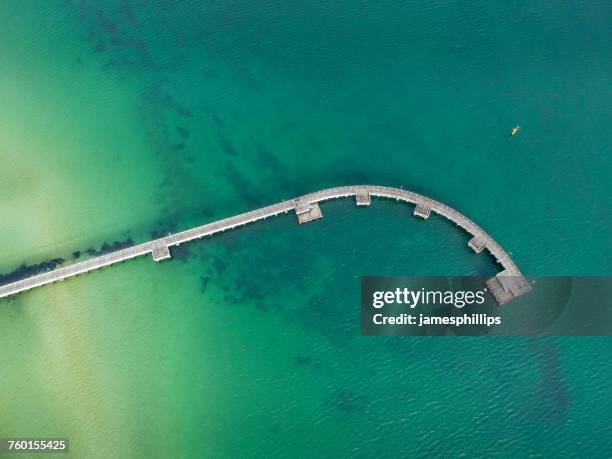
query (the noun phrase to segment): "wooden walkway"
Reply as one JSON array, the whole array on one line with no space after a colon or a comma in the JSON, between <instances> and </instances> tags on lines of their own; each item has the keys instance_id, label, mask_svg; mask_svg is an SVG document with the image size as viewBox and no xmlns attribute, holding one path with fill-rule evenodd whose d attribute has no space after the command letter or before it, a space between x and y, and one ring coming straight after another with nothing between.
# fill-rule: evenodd
<instances>
[{"instance_id":1,"label":"wooden walkway","mask_svg":"<svg viewBox=\"0 0 612 459\"><path fill-rule=\"evenodd\" d=\"M241 214L104 255L37 275L12 283L0 286L0 298L9 296L51 283L59 281L107 266L141 256L151 254L156 262L171 258L170 248L193 240L199 239L284 213L295 212L300 223L305 223L323 217L319 203L328 200L355 196L357 205L362 206L369 206L373 197L387 198L414 204L414 215L425 219L434 212L454 222L472 236L468 246L478 253L486 248L503 269L497 275L486 281L487 286L497 301L501 305L530 290L530 285L510 257L488 234L472 221L457 211L439 202L413 192L401 189L379 186L360 185L333 188L320 191Z\"/></svg>"}]
</instances>

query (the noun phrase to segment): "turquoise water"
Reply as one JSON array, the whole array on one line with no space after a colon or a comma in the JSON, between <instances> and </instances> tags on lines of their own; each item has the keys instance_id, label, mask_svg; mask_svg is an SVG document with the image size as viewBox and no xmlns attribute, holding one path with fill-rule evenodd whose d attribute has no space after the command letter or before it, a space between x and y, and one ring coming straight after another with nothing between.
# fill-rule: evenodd
<instances>
[{"instance_id":1,"label":"turquoise water","mask_svg":"<svg viewBox=\"0 0 612 459\"><path fill-rule=\"evenodd\" d=\"M413 189L459 209L494 236L527 275L611 274L611 133L612 10L607 2L535 2L516 5L376 2L252 2L24 2L0 5L3 34L0 47L0 272L10 272L22 263L31 264L129 238L140 241L326 187L364 182ZM180 248L173 261L158 265L144 258L0 302L0 435L54 435L71 437L74 457L268 457L272 455L322 456L610 456L609 342L604 339L382 339L359 336L359 277L363 275L490 274L496 270L492 260L466 249L467 236L437 217L425 222L412 218L410 207L382 200L363 210L345 201L325 203L323 220L300 227L291 214ZM518 137L507 138L516 123L523 127Z\"/></svg>"}]
</instances>

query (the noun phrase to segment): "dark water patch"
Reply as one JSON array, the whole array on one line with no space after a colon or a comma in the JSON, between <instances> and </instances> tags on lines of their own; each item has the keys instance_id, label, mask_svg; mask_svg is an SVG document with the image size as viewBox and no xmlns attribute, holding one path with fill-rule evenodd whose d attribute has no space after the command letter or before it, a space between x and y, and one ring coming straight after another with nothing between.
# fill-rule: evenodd
<instances>
[{"instance_id":1,"label":"dark water patch","mask_svg":"<svg viewBox=\"0 0 612 459\"><path fill-rule=\"evenodd\" d=\"M289 171L281 162L276 154L259 141L255 141L255 164L259 167L265 167L268 172L268 176L272 177L275 188L279 188L283 194L291 194L294 182L291 180Z\"/></svg>"},{"instance_id":2,"label":"dark water patch","mask_svg":"<svg viewBox=\"0 0 612 459\"><path fill-rule=\"evenodd\" d=\"M475 275L485 277L489 277L494 276L497 272L496 266L492 258L488 256L488 251L485 250L484 253L479 254L485 256L478 256L474 257L474 262L475 266L474 271ZM467 250L472 251L466 244Z\"/></svg>"},{"instance_id":3,"label":"dark water patch","mask_svg":"<svg viewBox=\"0 0 612 459\"><path fill-rule=\"evenodd\" d=\"M106 53L107 61L102 64L103 70L115 72L122 77L130 78L136 75L142 82L142 97L151 123L150 132L154 132L152 143L156 144L159 156L164 164L165 178L162 182L163 186L162 196L181 195L173 190L186 188L185 184L194 174L192 165L196 160L196 156L186 154L190 147L186 140L192 135L185 127L175 128L167 123L177 116L185 119L192 118L194 114L190 108L181 101L187 100L170 93L166 86L171 84L174 73L183 62L183 51L172 44L173 54L161 56L150 51L157 50L161 42L170 45L173 39L183 37L185 33L184 28L176 30L169 19L165 18L154 26L149 20L156 21L156 16L147 16L147 11L155 12L159 5L149 8L144 6L120 2L116 5L98 4L93 8L82 8L78 3L74 5L85 26L89 28L88 40L94 45L98 44L98 51ZM143 31L152 26L156 32L154 39ZM162 200L168 202L167 207L173 209L177 203L166 197ZM223 124L219 116L214 113L216 123ZM176 155L181 154L181 162L175 161ZM168 31L162 30L168 25ZM146 15L147 21L142 20Z\"/></svg>"},{"instance_id":4,"label":"dark water patch","mask_svg":"<svg viewBox=\"0 0 612 459\"><path fill-rule=\"evenodd\" d=\"M391 180L384 181L375 176L373 170L366 174L365 172L352 172L346 170L346 164L350 164L354 162L347 158L346 160L339 164L330 166L327 170L334 171L327 174L319 174L315 175L309 171L302 171L300 179L293 186L294 190L292 194L299 195L309 193L315 191L333 187L360 184L383 185L394 182Z\"/></svg>"},{"instance_id":5,"label":"dark water patch","mask_svg":"<svg viewBox=\"0 0 612 459\"><path fill-rule=\"evenodd\" d=\"M335 389L324 403L326 405L343 414L357 413L361 413L365 411L367 407L367 400L365 396L356 393L348 389L344 388L342 389Z\"/></svg>"},{"instance_id":6,"label":"dark water patch","mask_svg":"<svg viewBox=\"0 0 612 459\"><path fill-rule=\"evenodd\" d=\"M217 233L213 238L214 243L223 248L227 250L237 251L242 249L243 245L240 232L240 228L237 229L226 231L227 232Z\"/></svg>"},{"instance_id":7,"label":"dark water patch","mask_svg":"<svg viewBox=\"0 0 612 459\"><path fill-rule=\"evenodd\" d=\"M228 264L220 257L216 257L213 262L213 268L217 275L223 275L226 271L228 267Z\"/></svg>"},{"instance_id":8,"label":"dark water patch","mask_svg":"<svg viewBox=\"0 0 612 459\"><path fill-rule=\"evenodd\" d=\"M105 53L108 49L108 47L105 41L103 40L98 40L98 41L94 48L94 52L97 53Z\"/></svg>"},{"instance_id":9,"label":"dark water patch","mask_svg":"<svg viewBox=\"0 0 612 459\"><path fill-rule=\"evenodd\" d=\"M244 204L245 208L255 208L261 206L263 199L251 180L237 169L230 160L226 161L224 169L228 182L234 184L235 190Z\"/></svg>"},{"instance_id":10,"label":"dark water patch","mask_svg":"<svg viewBox=\"0 0 612 459\"><path fill-rule=\"evenodd\" d=\"M244 306L248 305L250 308L254 308L264 313L268 311L270 307L270 303L266 302L259 301L253 298L250 298L244 294L244 292L237 289L233 291L227 291L222 297L223 303L229 305Z\"/></svg>"},{"instance_id":11,"label":"dark water patch","mask_svg":"<svg viewBox=\"0 0 612 459\"><path fill-rule=\"evenodd\" d=\"M103 64L101 68L105 71L110 69L116 66L117 64L117 62L116 61L111 59Z\"/></svg>"},{"instance_id":12,"label":"dark water patch","mask_svg":"<svg viewBox=\"0 0 612 459\"><path fill-rule=\"evenodd\" d=\"M263 165L270 168L275 172L286 171L286 169L281 163L276 155L268 148L262 143L258 141L254 141L255 151L255 159L258 164Z\"/></svg>"},{"instance_id":13,"label":"dark water patch","mask_svg":"<svg viewBox=\"0 0 612 459\"><path fill-rule=\"evenodd\" d=\"M120 241L114 241L111 243L103 243L99 250L93 249L95 248L90 248L85 251L88 255L93 256L98 256L106 254L126 248L133 246L134 242L130 236L126 240Z\"/></svg>"},{"instance_id":14,"label":"dark water patch","mask_svg":"<svg viewBox=\"0 0 612 459\"><path fill-rule=\"evenodd\" d=\"M125 1L119 6L118 11L121 18L124 22L133 26L138 26L138 20L129 2Z\"/></svg>"},{"instance_id":15,"label":"dark water patch","mask_svg":"<svg viewBox=\"0 0 612 459\"><path fill-rule=\"evenodd\" d=\"M355 154L342 157L327 168L334 173L327 174L311 175L304 177L303 182L309 184L310 190L349 185L364 184L385 186L409 190L433 198L437 198L431 195L431 189L425 189L417 183L412 182L405 174L405 170L400 169L389 166L382 169L375 169L370 166L365 164L357 170L353 167L347 167L347 165L354 164L359 161L359 155ZM372 156L381 156L375 152L371 152Z\"/></svg>"},{"instance_id":16,"label":"dark water patch","mask_svg":"<svg viewBox=\"0 0 612 459\"><path fill-rule=\"evenodd\" d=\"M311 357L303 355L296 355L293 360L296 365L298 366L302 366L309 365L312 361Z\"/></svg>"},{"instance_id":17,"label":"dark water patch","mask_svg":"<svg viewBox=\"0 0 612 459\"><path fill-rule=\"evenodd\" d=\"M324 142L320 139L312 135L310 135L306 140L305 144L309 151L313 153L317 153L322 151L324 148Z\"/></svg>"},{"instance_id":18,"label":"dark water patch","mask_svg":"<svg viewBox=\"0 0 612 459\"><path fill-rule=\"evenodd\" d=\"M165 94L162 99L165 107L174 111L180 116L184 118L191 118L193 115L192 111L180 103L169 94Z\"/></svg>"},{"instance_id":19,"label":"dark water patch","mask_svg":"<svg viewBox=\"0 0 612 459\"><path fill-rule=\"evenodd\" d=\"M149 57L149 53L147 48L143 41L139 40L129 37L123 38L113 38L111 41L112 45L118 48L127 48L137 52L141 57L148 59Z\"/></svg>"},{"instance_id":20,"label":"dark water patch","mask_svg":"<svg viewBox=\"0 0 612 459\"><path fill-rule=\"evenodd\" d=\"M255 305L258 309L267 310L269 305L270 304L263 304L261 301L265 296L258 287L251 284L236 282L234 285L232 290L227 290L224 296L225 300L228 304L242 305L251 304Z\"/></svg>"},{"instance_id":21,"label":"dark water patch","mask_svg":"<svg viewBox=\"0 0 612 459\"><path fill-rule=\"evenodd\" d=\"M528 341L528 346L532 350L534 359L539 369L540 378L533 388L531 395L534 403L530 408L529 415L543 421L556 424L562 423L566 419L567 413L571 405L571 399L563 373L559 358L559 345L555 342L551 340L534 338Z\"/></svg>"},{"instance_id":22,"label":"dark water patch","mask_svg":"<svg viewBox=\"0 0 612 459\"><path fill-rule=\"evenodd\" d=\"M88 39L96 43L94 49L95 53L104 53L108 51L114 51L112 58L102 66L103 71L115 67L120 68L123 72L146 68L155 69L159 68L148 49L145 39L136 38L133 34L121 25L128 24L132 26L137 24L132 9L127 5L122 5L115 9L98 7L94 10L90 8L83 8L80 3L77 10L83 22L89 24ZM116 21L113 16L117 17Z\"/></svg>"},{"instance_id":23,"label":"dark water patch","mask_svg":"<svg viewBox=\"0 0 612 459\"><path fill-rule=\"evenodd\" d=\"M11 295L13 296L3 298L2 300L5 301L13 306L18 306L18 305L17 301L20 294L15 294L17 295ZM8 317L12 318L18 316L16 315L22 311L22 309L20 308L15 308L11 307L11 308L8 312Z\"/></svg>"},{"instance_id":24,"label":"dark water patch","mask_svg":"<svg viewBox=\"0 0 612 459\"><path fill-rule=\"evenodd\" d=\"M228 155L232 156L236 156L237 152L233 144L230 139L225 136L219 128L217 131L217 139L222 151Z\"/></svg>"},{"instance_id":25,"label":"dark water patch","mask_svg":"<svg viewBox=\"0 0 612 459\"><path fill-rule=\"evenodd\" d=\"M347 170L346 165L355 162L354 156L347 156L330 168L335 172L333 176L333 186L345 185L366 184L387 186L408 189L411 191L418 192L407 183L403 183L406 179L400 175L402 171L394 171L386 167L383 172L374 170L362 171L355 171Z\"/></svg>"},{"instance_id":26,"label":"dark water patch","mask_svg":"<svg viewBox=\"0 0 612 459\"><path fill-rule=\"evenodd\" d=\"M292 360L296 367L308 368L310 370L316 370L323 371L331 376L334 371L330 368L325 366L319 361L315 357L308 355L300 354L295 356Z\"/></svg>"},{"instance_id":27,"label":"dark water patch","mask_svg":"<svg viewBox=\"0 0 612 459\"><path fill-rule=\"evenodd\" d=\"M13 271L0 276L0 285L3 285L19 281L35 275L50 271L54 269L58 266L64 263L65 260L61 258L55 258L53 259L47 260L37 264L29 265L23 264Z\"/></svg>"},{"instance_id":28,"label":"dark water patch","mask_svg":"<svg viewBox=\"0 0 612 459\"><path fill-rule=\"evenodd\" d=\"M223 293L223 301L227 304L248 306L264 312L273 309L280 311L282 308L274 298L272 294L278 284L279 274L274 267L268 267L264 270L258 269L262 264L261 256L254 259L248 259L248 248L239 246L233 247L223 246L222 250L214 254L209 254L210 270L205 280L206 285L211 281L220 286ZM257 271L257 275L236 277L237 273L242 272L236 268L241 264L252 266Z\"/></svg>"},{"instance_id":29,"label":"dark water patch","mask_svg":"<svg viewBox=\"0 0 612 459\"><path fill-rule=\"evenodd\" d=\"M207 262L211 268L206 281L218 286L223 293L222 299L227 304L262 312L281 311L283 316L292 321L302 312L301 307L297 312L295 305L291 300L287 302L285 296L288 292L282 287L279 293L279 286L285 285L286 276L296 271L302 272L296 265L309 262L307 258L295 255L295 262L283 261L271 263L269 257L275 258L281 254L291 253L292 247L286 246L286 240L275 234L274 228L284 228L284 223L275 219L255 225L248 230L227 232L214 238L215 250L207 253ZM312 301L299 293L304 308L307 312ZM289 298L294 298L291 292ZM252 273L245 276L245 272Z\"/></svg>"},{"instance_id":30,"label":"dark water patch","mask_svg":"<svg viewBox=\"0 0 612 459\"><path fill-rule=\"evenodd\" d=\"M173 151L178 152L183 150L187 147L186 143L182 142L176 144L172 144L168 147Z\"/></svg>"},{"instance_id":31,"label":"dark water patch","mask_svg":"<svg viewBox=\"0 0 612 459\"><path fill-rule=\"evenodd\" d=\"M176 223L172 221L167 222L159 223L156 228L151 233L151 239L158 239L166 236L177 231L177 227Z\"/></svg>"},{"instance_id":32,"label":"dark water patch","mask_svg":"<svg viewBox=\"0 0 612 459\"><path fill-rule=\"evenodd\" d=\"M242 305L251 307L255 307L259 311L266 312L271 310L278 311L283 311L283 306L274 300L273 292L275 291L278 284L278 276L258 271L257 275L228 280L223 278L216 269L214 273L214 277L217 283L222 286L225 292L223 300L226 304Z\"/></svg>"},{"instance_id":33,"label":"dark water patch","mask_svg":"<svg viewBox=\"0 0 612 459\"><path fill-rule=\"evenodd\" d=\"M78 12L85 14L90 13L93 7L92 6L88 1L84 0L65 0L65 4L68 5L76 7Z\"/></svg>"},{"instance_id":34,"label":"dark water patch","mask_svg":"<svg viewBox=\"0 0 612 459\"><path fill-rule=\"evenodd\" d=\"M185 140L187 140L190 136L191 134L189 130L184 127L180 126L176 126L176 130L181 138Z\"/></svg>"},{"instance_id":35,"label":"dark water patch","mask_svg":"<svg viewBox=\"0 0 612 459\"><path fill-rule=\"evenodd\" d=\"M205 114L211 119L213 123L218 129L222 129L226 127L226 122L219 116L218 111L214 109L214 108L207 104L203 104L203 109Z\"/></svg>"},{"instance_id":36,"label":"dark water patch","mask_svg":"<svg viewBox=\"0 0 612 459\"><path fill-rule=\"evenodd\" d=\"M209 79L217 78L219 76L219 72L215 69L211 68L206 68L206 67L201 69L201 73L202 77Z\"/></svg>"},{"instance_id":37,"label":"dark water patch","mask_svg":"<svg viewBox=\"0 0 612 459\"><path fill-rule=\"evenodd\" d=\"M188 260L192 254L190 247L189 249L189 244L184 244L179 246L175 246L171 248L172 258L180 261L184 262Z\"/></svg>"},{"instance_id":38,"label":"dark water patch","mask_svg":"<svg viewBox=\"0 0 612 459\"><path fill-rule=\"evenodd\" d=\"M109 18L103 11L97 9L96 15L98 23L105 32L111 35L115 35L118 30L116 23Z\"/></svg>"},{"instance_id":39,"label":"dark water patch","mask_svg":"<svg viewBox=\"0 0 612 459\"><path fill-rule=\"evenodd\" d=\"M205 293L206 292L211 280L209 275L201 275L199 281L200 279L200 291L201 293Z\"/></svg>"}]
</instances>

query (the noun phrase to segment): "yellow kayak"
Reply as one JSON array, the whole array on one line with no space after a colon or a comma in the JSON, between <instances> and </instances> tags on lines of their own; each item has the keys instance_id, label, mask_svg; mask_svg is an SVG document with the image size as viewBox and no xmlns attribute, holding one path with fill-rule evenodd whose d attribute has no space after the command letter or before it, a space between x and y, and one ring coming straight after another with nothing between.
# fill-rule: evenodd
<instances>
[{"instance_id":1,"label":"yellow kayak","mask_svg":"<svg viewBox=\"0 0 612 459\"><path fill-rule=\"evenodd\" d=\"M513 128L512 129L510 136L514 136L518 134L520 130L520 126L518 125Z\"/></svg>"}]
</instances>

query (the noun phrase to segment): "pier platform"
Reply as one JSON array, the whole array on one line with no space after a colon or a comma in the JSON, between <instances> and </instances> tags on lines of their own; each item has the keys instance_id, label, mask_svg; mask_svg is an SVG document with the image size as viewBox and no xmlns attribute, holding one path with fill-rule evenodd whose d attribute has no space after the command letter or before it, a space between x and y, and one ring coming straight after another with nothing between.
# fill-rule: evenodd
<instances>
[{"instance_id":1,"label":"pier platform","mask_svg":"<svg viewBox=\"0 0 612 459\"><path fill-rule=\"evenodd\" d=\"M419 217L425 219L429 218L431 211L431 205L427 200L423 199L423 200L418 201L414 210L414 215Z\"/></svg>"},{"instance_id":2,"label":"pier platform","mask_svg":"<svg viewBox=\"0 0 612 459\"><path fill-rule=\"evenodd\" d=\"M514 299L530 291L531 287L528 281L522 275L514 273L508 273L502 272L484 282L499 305L505 304Z\"/></svg>"},{"instance_id":3,"label":"pier platform","mask_svg":"<svg viewBox=\"0 0 612 459\"><path fill-rule=\"evenodd\" d=\"M477 236L473 236L468 243L469 247L475 251L473 252L480 253L485 248L486 242L484 239Z\"/></svg>"},{"instance_id":4,"label":"pier platform","mask_svg":"<svg viewBox=\"0 0 612 459\"><path fill-rule=\"evenodd\" d=\"M162 246L157 246L153 247L152 254L154 261L159 262L171 258L171 255L168 246L164 245L160 245Z\"/></svg>"},{"instance_id":5,"label":"pier platform","mask_svg":"<svg viewBox=\"0 0 612 459\"><path fill-rule=\"evenodd\" d=\"M369 192L367 188L362 188L357 190L356 195L356 205L359 206L369 206L371 203L371 197Z\"/></svg>"},{"instance_id":6,"label":"pier platform","mask_svg":"<svg viewBox=\"0 0 612 459\"><path fill-rule=\"evenodd\" d=\"M322 212L318 203L304 204L300 207L296 208L296 213L299 223L302 224L306 223L322 218L323 216Z\"/></svg>"}]
</instances>

